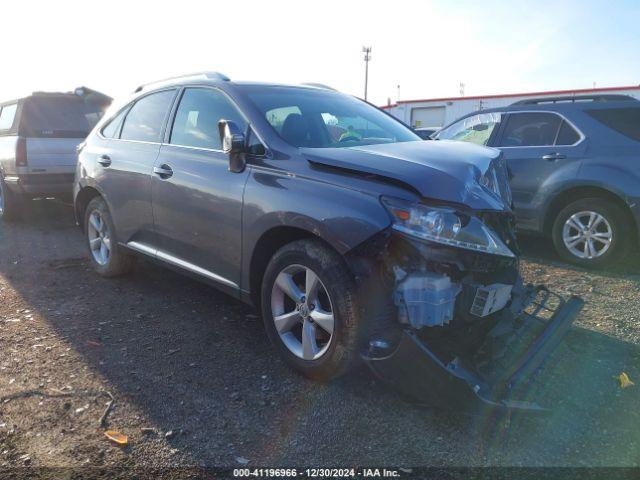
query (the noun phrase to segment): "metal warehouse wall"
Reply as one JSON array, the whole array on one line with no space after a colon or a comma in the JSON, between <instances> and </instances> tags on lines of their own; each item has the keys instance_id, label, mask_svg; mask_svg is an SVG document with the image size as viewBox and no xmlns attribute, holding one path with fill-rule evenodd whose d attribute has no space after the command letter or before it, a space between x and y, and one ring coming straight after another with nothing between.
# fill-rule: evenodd
<instances>
[{"instance_id":1,"label":"metal warehouse wall","mask_svg":"<svg viewBox=\"0 0 640 480\"><path fill-rule=\"evenodd\" d=\"M409 125L416 127L441 127L467 114L477 110L506 106L521 100L550 96L610 94L630 95L640 100L640 86L633 86L629 87L620 87L589 89L581 89L565 91L536 92L510 95L498 95L450 98L415 100L403 100L394 105L382 107L397 118Z\"/></svg>"}]
</instances>

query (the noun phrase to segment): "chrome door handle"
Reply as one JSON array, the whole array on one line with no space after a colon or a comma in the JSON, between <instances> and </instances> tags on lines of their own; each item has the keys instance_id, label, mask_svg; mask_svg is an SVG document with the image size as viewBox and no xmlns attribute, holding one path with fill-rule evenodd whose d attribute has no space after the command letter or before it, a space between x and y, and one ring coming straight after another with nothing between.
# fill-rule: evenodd
<instances>
[{"instance_id":1,"label":"chrome door handle","mask_svg":"<svg viewBox=\"0 0 640 480\"><path fill-rule=\"evenodd\" d=\"M565 155L558 153L555 153L551 154L543 155L542 158L543 160L552 161L553 161L566 158L566 155Z\"/></svg>"},{"instance_id":2,"label":"chrome door handle","mask_svg":"<svg viewBox=\"0 0 640 480\"><path fill-rule=\"evenodd\" d=\"M107 167L111 165L111 160L109 156L107 155L101 155L100 157L99 155L97 162L104 167Z\"/></svg>"},{"instance_id":3,"label":"chrome door handle","mask_svg":"<svg viewBox=\"0 0 640 480\"><path fill-rule=\"evenodd\" d=\"M154 167L153 170L154 174L158 175L159 177L164 179L169 178L173 175L173 171L170 166L166 164L163 164L159 167Z\"/></svg>"}]
</instances>

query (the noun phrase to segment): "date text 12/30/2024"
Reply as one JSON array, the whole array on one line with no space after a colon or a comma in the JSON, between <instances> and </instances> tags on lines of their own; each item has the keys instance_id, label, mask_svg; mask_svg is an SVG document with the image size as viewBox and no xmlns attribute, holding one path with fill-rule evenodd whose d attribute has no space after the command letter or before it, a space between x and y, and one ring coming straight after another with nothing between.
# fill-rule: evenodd
<instances>
[{"instance_id":1,"label":"date text 12/30/2024","mask_svg":"<svg viewBox=\"0 0 640 480\"><path fill-rule=\"evenodd\" d=\"M304 478L399 478L402 474L402 469L372 468L307 468L303 469L289 468L241 468L233 470L233 476L237 478L247 477L248 478L254 477L273 478L293 478L297 477ZM410 473L409 468L404 473Z\"/></svg>"}]
</instances>

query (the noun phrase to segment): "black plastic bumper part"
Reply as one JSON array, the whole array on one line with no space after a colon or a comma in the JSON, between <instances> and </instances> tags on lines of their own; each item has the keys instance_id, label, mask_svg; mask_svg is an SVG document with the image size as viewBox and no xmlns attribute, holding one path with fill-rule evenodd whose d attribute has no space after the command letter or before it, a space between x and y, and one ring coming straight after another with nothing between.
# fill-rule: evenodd
<instances>
[{"instance_id":1,"label":"black plastic bumper part","mask_svg":"<svg viewBox=\"0 0 640 480\"><path fill-rule=\"evenodd\" d=\"M584 304L583 300L577 297L570 297L555 313L535 339L507 371L500 375L500 385L489 385L478 375L456 362L445 364L411 330L404 330L396 348L391 351L377 348L363 355L364 360L378 377L417 403L464 411L474 414L485 414L492 410L513 410L544 411L545 409L534 403L509 399L509 390L530 378L554 349L558 346Z\"/></svg>"}]
</instances>

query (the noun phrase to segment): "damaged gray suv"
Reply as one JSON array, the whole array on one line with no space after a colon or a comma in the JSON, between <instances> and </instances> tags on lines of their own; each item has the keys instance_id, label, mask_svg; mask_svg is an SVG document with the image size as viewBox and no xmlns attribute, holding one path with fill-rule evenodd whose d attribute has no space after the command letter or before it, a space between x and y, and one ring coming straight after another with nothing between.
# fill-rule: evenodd
<instances>
[{"instance_id":1,"label":"damaged gray suv","mask_svg":"<svg viewBox=\"0 0 640 480\"><path fill-rule=\"evenodd\" d=\"M367 103L320 85L292 86L235 82L214 72L171 79L139 87L131 98L111 110L80 147L74 194L77 219L83 229L93 265L98 273L108 277L128 272L135 256L147 257L216 286L227 293L256 307L262 314L267 333L286 363L310 378L329 380L365 361L377 375L420 402L473 409L483 406L535 410L536 404L518 401L516 394L557 345L583 305L579 298L564 300L540 286L524 285L519 274L511 196L506 168L499 150L455 142L424 142L405 125Z\"/></svg>"}]
</instances>

